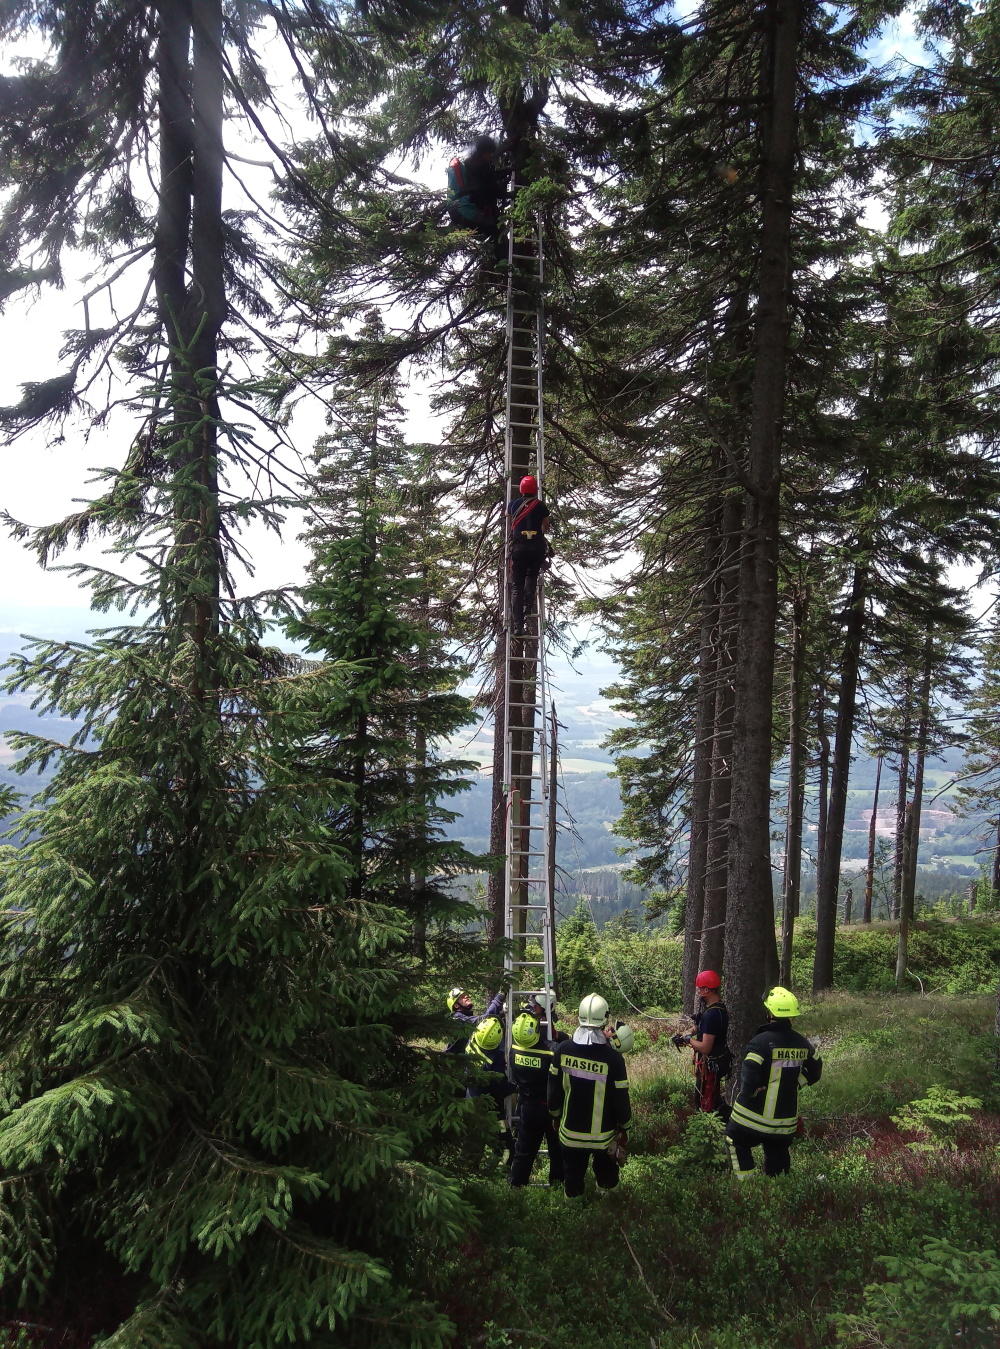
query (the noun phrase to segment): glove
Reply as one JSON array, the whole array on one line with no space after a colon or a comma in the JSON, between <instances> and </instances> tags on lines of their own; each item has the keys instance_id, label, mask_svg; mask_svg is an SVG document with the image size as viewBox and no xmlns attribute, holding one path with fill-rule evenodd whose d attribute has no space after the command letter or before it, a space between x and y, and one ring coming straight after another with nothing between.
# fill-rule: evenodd
<instances>
[{"instance_id":1,"label":"glove","mask_svg":"<svg viewBox=\"0 0 1000 1349\"><path fill-rule=\"evenodd\" d=\"M608 1145L606 1150L609 1156L620 1166L624 1164L628 1157L628 1137L626 1131L620 1130Z\"/></svg>"},{"instance_id":2,"label":"glove","mask_svg":"<svg viewBox=\"0 0 1000 1349\"><path fill-rule=\"evenodd\" d=\"M671 1037L672 1042L678 1050L690 1043L690 1037L679 1033Z\"/></svg>"}]
</instances>

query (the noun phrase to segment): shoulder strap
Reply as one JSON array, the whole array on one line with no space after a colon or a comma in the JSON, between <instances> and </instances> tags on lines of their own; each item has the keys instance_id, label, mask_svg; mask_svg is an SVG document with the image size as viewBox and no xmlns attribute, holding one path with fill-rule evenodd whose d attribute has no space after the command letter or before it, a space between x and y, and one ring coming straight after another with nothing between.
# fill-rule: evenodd
<instances>
[{"instance_id":1,"label":"shoulder strap","mask_svg":"<svg viewBox=\"0 0 1000 1349\"><path fill-rule=\"evenodd\" d=\"M513 517L511 526L512 530L518 526L531 512L539 498L531 498L526 501L522 498L522 503L517 512Z\"/></svg>"}]
</instances>

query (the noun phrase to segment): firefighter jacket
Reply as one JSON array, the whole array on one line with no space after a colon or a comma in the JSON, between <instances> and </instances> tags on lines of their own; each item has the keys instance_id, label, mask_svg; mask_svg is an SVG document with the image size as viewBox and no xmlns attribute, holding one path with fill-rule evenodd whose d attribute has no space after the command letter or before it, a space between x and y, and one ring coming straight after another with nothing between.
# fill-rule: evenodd
<instances>
[{"instance_id":1,"label":"firefighter jacket","mask_svg":"<svg viewBox=\"0 0 1000 1349\"><path fill-rule=\"evenodd\" d=\"M495 994L484 1012L479 1013L456 1010L452 1012L451 1019L459 1023L462 1028L463 1033L448 1045L445 1052L450 1054L463 1053L468 1042L468 1038L482 1021L494 1016L501 1017L503 1013L504 1003L504 995L502 991Z\"/></svg>"},{"instance_id":2,"label":"firefighter jacket","mask_svg":"<svg viewBox=\"0 0 1000 1349\"><path fill-rule=\"evenodd\" d=\"M800 1085L812 1085L820 1079L822 1064L809 1041L793 1029L788 1018L779 1018L760 1028L747 1046L742 1066L741 1088L732 1110L731 1121L765 1136L794 1135L798 1124L798 1090Z\"/></svg>"},{"instance_id":3,"label":"firefighter jacket","mask_svg":"<svg viewBox=\"0 0 1000 1349\"><path fill-rule=\"evenodd\" d=\"M509 1077L516 1087L521 1101L546 1103L550 1071L557 1045L540 1038L536 1045L530 1048L521 1047L515 1044L511 1049L509 1057Z\"/></svg>"},{"instance_id":4,"label":"firefighter jacket","mask_svg":"<svg viewBox=\"0 0 1000 1349\"><path fill-rule=\"evenodd\" d=\"M631 1121L628 1078L624 1057L609 1044L579 1044L569 1040L557 1046L549 1069L548 1104L550 1113L559 1120L559 1140L565 1148L604 1149L621 1129L627 1128Z\"/></svg>"},{"instance_id":5,"label":"firefighter jacket","mask_svg":"<svg viewBox=\"0 0 1000 1349\"><path fill-rule=\"evenodd\" d=\"M470 1081L466 1093L468 1097L475 1098L485 1095L492 1097L497 1107L498 1111L502 1111L504 1098L514 1091L513 1085L506 1077L503 1049L483 1050L478 1047L473 1040L468 1040L464 1051L467 1065L484 1076L478 1080Z\"/></svg>"}]
</instances>

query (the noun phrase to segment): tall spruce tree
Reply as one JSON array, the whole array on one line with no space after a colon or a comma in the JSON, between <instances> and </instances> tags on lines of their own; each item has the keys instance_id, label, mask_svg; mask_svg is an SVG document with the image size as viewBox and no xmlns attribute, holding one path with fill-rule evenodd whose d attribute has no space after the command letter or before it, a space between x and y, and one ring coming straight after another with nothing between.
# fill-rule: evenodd
<instances>
[{"instance_id":1,"label":"tall spruce tree","mask_svg":"<svg viewBox=\"0 0 1000 1349\"><path fill-rule=\"evenodd\" d=\"M141 307L108 330L71 337L69 373L31 387L4 419L15 430L70 408L78 380L113 356L149 390L124 468L109 474L104 494L72 519L28 536L43 559L90 533L108 538L122 570L81 568L98 607L138 607L148 616L137 626L112 628L89 643L39 643L15 659L9 685L80 724L71 744L20 737L23 768L58 761L51 785L20 822L29 841L0 857L5 903L0 989L15 1012L4 1021L0 1163L11 1221L0 1226L4 1286L42 1321L61 1303L82 1317L95 1284L118 1289L117 1309L93 1328L117 1345L273 1344L298 1337L331 1344L444 1344L450 1327L418 1292L421 1258L466 1227L472 1215L441 1162L464 1121L452 1070L419 1044L442 1027L414 1011L421 968L412 955L413 878L468 864L434 835L437 794L449 790L449 770L424 770L425 828L409 825L414 772L401 771L392 734L366 743L365 783L318 769L323 747L348 717L356 745L359 700L392 725L406 688L365 687L364 669L328 663L310 668L266 648L256 606L236 597L231 565L238 521L272 509L240 492L254 445L226 412L255 394L219 367L238 339L234 297L268 299L239 268L262 260L222 205L225 94L246 113L253 105L233 69L262 97L249 23L285 8L167 0L157 4L7 5L2 33L48 37L52 53L1 85L11 113L0 129L0 173L10 186L1 223L8 271L23 278L21 259L40 247L56 280L66 247L79 239L113 273L117 248L150 267ZM463 712L448 690L428 703L426 731L446 730ZM369 657L387 663L406 637L373 627ZM445 926L455 903L434 883L418 902ZM154 166L152 201L137 197L133 167L147 158ZM341 611L329 589L320 598L335 618ZM223 471L238 485L223 502Z\"/></svg>"}]
</instances>

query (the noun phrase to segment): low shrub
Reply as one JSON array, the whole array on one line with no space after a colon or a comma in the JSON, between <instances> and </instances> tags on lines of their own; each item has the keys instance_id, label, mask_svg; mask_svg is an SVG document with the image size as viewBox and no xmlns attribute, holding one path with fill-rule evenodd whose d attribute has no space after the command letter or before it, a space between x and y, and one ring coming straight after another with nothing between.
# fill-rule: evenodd
<instances>
[{"instance_id":1,"label":"low shrub","mask_svg":"<svg viewBox=\"0 0 1000 1349\"><path fill-rule=\"evenodd\" d=\"M971 1111L981 1109L981 1099L961 1095L955 1091L936 1084L930 1087L925 1097L908 1103L891 1119L902 1132L915 1132L920 1140L907 1144L913 1150L957 1150L958 1133L962 1125L972 1121Z\"/></svg>"},{"instance_id":2,"label":"low shrub","mask_svg":"<svg viewBox=\"0 0 1000 1349\"><path fill-rule=\"evenodd\" d=\"M919 1255L880 1257L890 1278L865 1287L863 1314L833 1317L845 1344L857 1349L945 1349L959 1340L964 1349L994 1349L1000 1339L1000 1260L994 1250L966 1250L935 1237L926 1239Z\"/></svg>"},{"instance_id":3,"label":"low shrub","mask_svg":"<svg viewBox=\"0 0 1000 1349\"><path fill-rule=\"evenodd\" d=\"M993 918L950 922L934 918L913 923L908 950L908 991L937 992L951 994L987 993L996 989L998 977L997 958L1000 954L1000 927ZM897 929L893 924L876 927L838 927L834 961L834 986L841 990L859 992L893 991L895 984ZM811 987L816 926L804 920L796 928L791 969L792 987L803 989Z\"/></svg>"}]
</instances>

